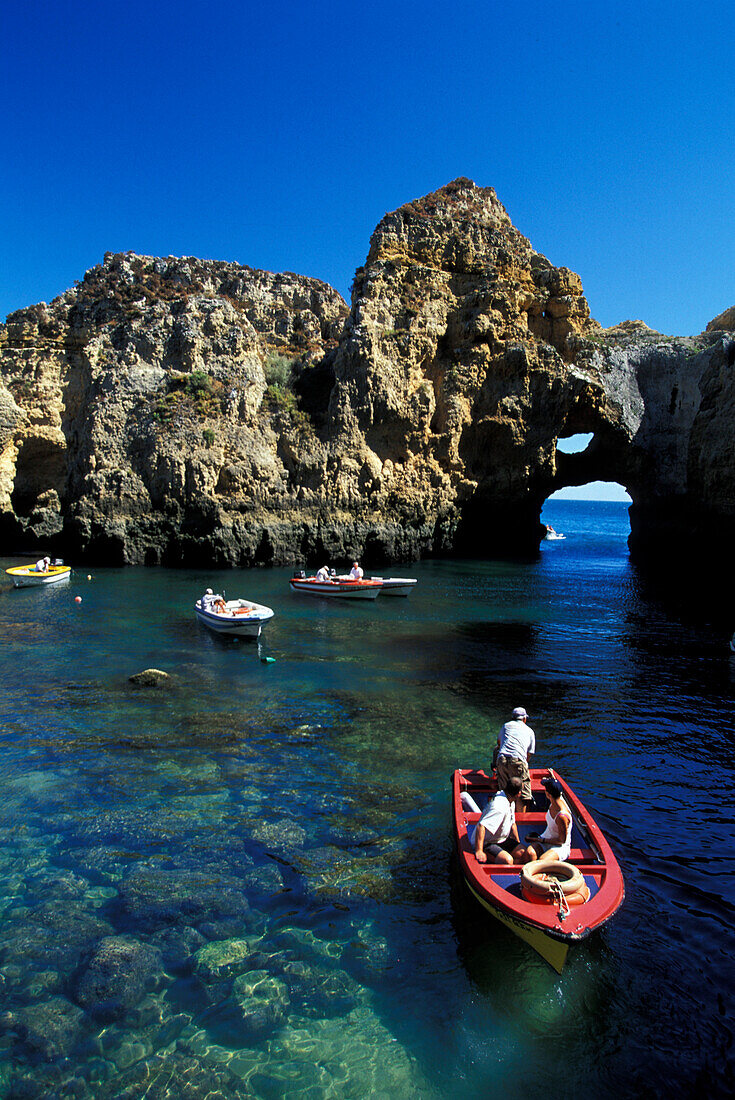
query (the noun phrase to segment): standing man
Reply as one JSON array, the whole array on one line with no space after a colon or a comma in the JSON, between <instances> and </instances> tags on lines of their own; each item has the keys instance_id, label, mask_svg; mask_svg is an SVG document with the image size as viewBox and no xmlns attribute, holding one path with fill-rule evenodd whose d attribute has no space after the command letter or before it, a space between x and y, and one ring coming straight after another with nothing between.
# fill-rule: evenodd
<instances>
[{"instance_id":1,"label":"standing man","mask_svg":"<svg viewBox=\"0 0 735 1100\"><path fill-rule=\"evenodd\" d=\"M535 733L527 724L528 715L524 707L517 707L513 710L511 721L505 723L501 729L498 739L498 752L496 768L498 787L502 791L511 777L517 777L521 781L523 802L527 804L532 802L531 785L528 764L528 757L535 753Z\"/></svg>"},{"instance_id":2,"label":"standing man","mask_svg":"<svg viewBox=\"0 0 735 1100\"><path fill-rule=\"evenodd\" d=\"M484 863L509 864L522 862L525 851L520 844L515 818L515 810L521 798L521 780L512 777L499 792L491 798L475 829L474 836L469 838L474 850L477 862ZM487 843L489 855L484 850Z\"/></svg>"}]
</instances>

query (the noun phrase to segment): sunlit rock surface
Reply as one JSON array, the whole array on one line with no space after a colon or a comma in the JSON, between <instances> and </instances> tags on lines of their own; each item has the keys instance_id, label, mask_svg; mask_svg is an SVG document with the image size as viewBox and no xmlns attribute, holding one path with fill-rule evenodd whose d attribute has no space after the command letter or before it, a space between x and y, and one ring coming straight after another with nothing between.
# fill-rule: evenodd
<instances>
[{"instance_id":1,"label":"sunlit rock surface","mask_svg":"<svg viewBox=\"0 0 735 1100\"><path fill-rule=\"evenodd\" d=\"M110 254L77 285L53 301L13 313L0 330L0 530L8 547L45 546L74 558L116 563L238 565L300 563L361 557L371 564L458 552L479 555L532 550L538 544L542 502L557 488L599 479L621 482L632 495L632 546L641 553L671 542L696 547L705 536L724 548L735 531L735 463L732 441L735 346L732 309L720 314L699 337L666 337L635 320L604 330L592 319L579 276L541 256L513 225L493 190L460 179L383 217L354 280L351 308L326 284L300 275L260 272L234 263ZM557 452L559 437L593 432L591 445L578 456Z\"/></svg>"}]
</instances>

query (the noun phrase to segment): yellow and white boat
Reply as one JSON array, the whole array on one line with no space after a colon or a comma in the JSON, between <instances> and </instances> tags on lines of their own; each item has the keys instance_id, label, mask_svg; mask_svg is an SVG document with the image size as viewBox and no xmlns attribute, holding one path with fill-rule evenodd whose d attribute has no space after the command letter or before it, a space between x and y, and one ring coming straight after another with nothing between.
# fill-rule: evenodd
<instances>
[{"instance_id":1,"label":"yellow and white boat","mask_svg":"<svg viewBox=\"0 0 735 1100\"><path fill-rule=\"evenodd\" d=\"M59 562L47 566L46 570L39 570L35 565L29 566L17 566L8 568L4 571L12 580L15 587L26 587L45 586L69 582L72 568Z\"/></svg>"}]
</instances>

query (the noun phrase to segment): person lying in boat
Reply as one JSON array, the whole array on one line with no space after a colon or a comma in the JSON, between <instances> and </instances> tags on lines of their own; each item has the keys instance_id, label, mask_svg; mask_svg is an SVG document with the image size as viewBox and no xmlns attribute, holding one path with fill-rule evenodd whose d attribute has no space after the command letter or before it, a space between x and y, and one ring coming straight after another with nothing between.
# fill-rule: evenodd
<instances>
[{"instance_id":1,"label":"person lying in boat","mask_svg":"<svg viewBox=\"0 0 735 1100\"><path fill-rule=\"evenodd\" d=\"M548 804L546 819L546 828L539 837L529 833L526 838L528 844L523 862L535 860L542 862L565 861L569 859L571 849L572 827L572 817L570 809L562 795L562 788L554 778L547 776L540 781L545 788Z\"/></svg>"},{"instance_id":2,"label":"person lying in boat","mask_svg":"<svg viewBox=\"0 0 735 1100\"><path fill-rule=\"evenodd\" d=\"M316 576L316 580L321 582L325 582L330 580L330 573L329 568L325 564L317 571Z\"/></svg>"},{"instance_id":3,"label":"person lying in boat","mask_svg":"<svg viewBox=\"0 0 735 1100\"><path fill-rule=\"evenodd\" d=\"M507 780L505 787L491 798L474 831L474 835L468 839L474 848L476 859L481 863L487 862L509 864L524 862L525 850L520 844L515 818L516 808L522 805L522 784L520 778L512 777Z\"/></svg>"}]
</instances>

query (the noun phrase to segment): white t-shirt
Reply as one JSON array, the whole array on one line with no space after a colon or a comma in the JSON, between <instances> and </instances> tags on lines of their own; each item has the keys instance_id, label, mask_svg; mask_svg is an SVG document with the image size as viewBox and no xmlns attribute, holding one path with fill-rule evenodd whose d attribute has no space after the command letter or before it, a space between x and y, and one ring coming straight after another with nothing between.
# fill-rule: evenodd
<instances>
[{"instance_id":1,"label":"white t-shirt","mask_svg":"<svg viewBox=\"0 0 735 1100\"><path fill-rule=\"evenodd\" d=\"M486 829L485 843L492 843L501 844L507 839L515 822L515 806L508 799L505 793L501 791L494 795L488 804L478 823L478 827L482 826Z\"/></svg>"},{"instance_id":2,"label":"white t-shirt","mask_svg":"<svg viewBox=\"0 0 735 1100\"><path fill-rule=\"evenodd\" d=\"M527 760L528 755L535 753L535 733L523 720L512 720L505 723L500 732L500 742L499 755L516 759Z\"/></svg>"},{"instance_id":3,"label":"white t-shirt","mask_svg":"<svg viewBox=\"0 0 735 1100\"><path fill-rule=\"evenodd\" d=\"M321 567L317 572L316 579L321 582L330 580L329 573L327 567Z\"/></svg>"},{"instance_id":4,"label":"white t-shirt","mask_svg":"<svg viewBox=\"0 0 735 1100\"><path fill-rule=\"evenodd\" d=\"M361 580L364 574L362 569L358 564L357 566L353 566L350 572L350 577L355 580Z\"/></svg>"}]
</instances>

